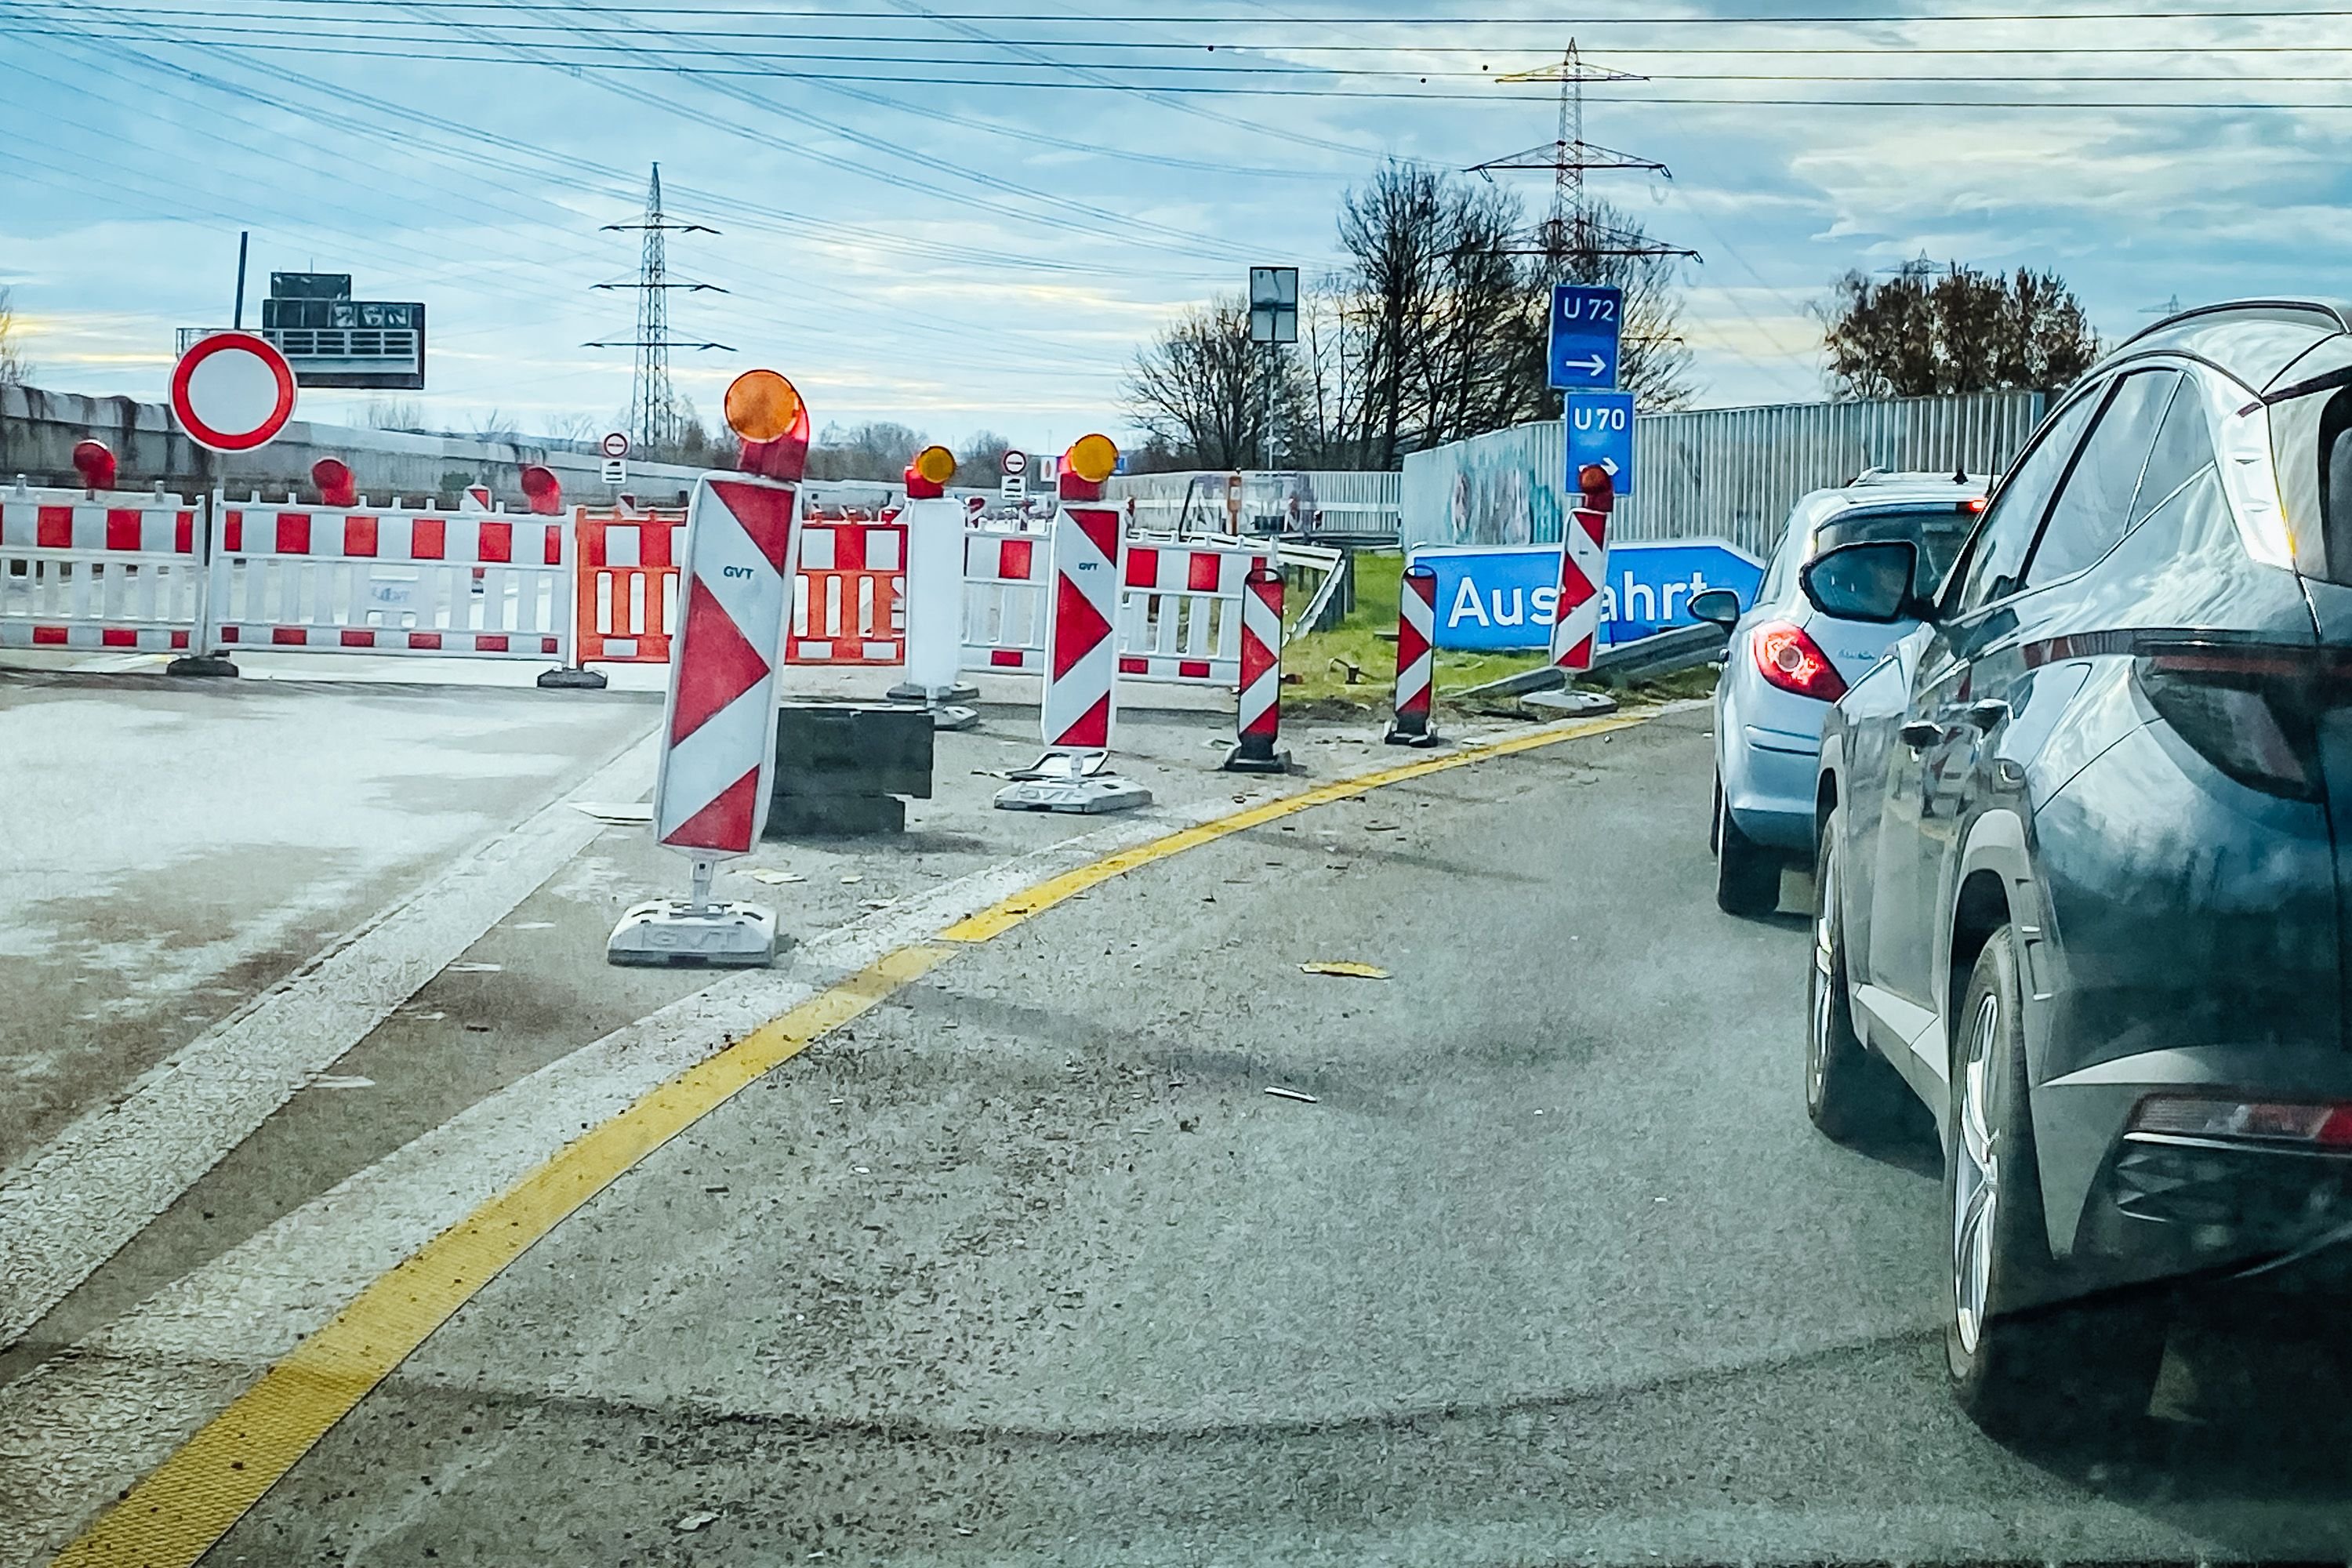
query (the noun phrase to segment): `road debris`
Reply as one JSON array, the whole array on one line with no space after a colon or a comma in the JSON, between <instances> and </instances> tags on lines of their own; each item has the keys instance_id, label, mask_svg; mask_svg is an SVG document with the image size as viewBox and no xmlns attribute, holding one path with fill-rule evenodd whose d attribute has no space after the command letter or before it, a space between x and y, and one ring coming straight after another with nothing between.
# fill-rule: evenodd
<instances>
[{"instance_id":1,"label":"road debris","mask_svg":"<svg viewBox=\"0 0 2352 1568\"><path fill-rule=\"evenodd\" d=\"M698 1511L685 1516L674 1522L673 1529L680 1532L692 1532L700 1531L717 1521L719 1516L713 1511Z\"/></svg>"},{"instance_id":2,"label":"road debris","mask_svg":"<svg viewBox=\"0 0 2352 1568\"><path fill-rule=\"evenodd\" d=\"M799 873L769 868L753 868L744 873L755 880L770 885L782 885L804 882L806 878Z\"/></svg>"},{"instance_id":3,"label":"road debris","mask_svg":"<svg viewBox=\"0 0 2352 1568\"><path fill-rule=\"evenodd\" d=\"M572 802L573 808L599 822L620 825L650 824L652 820L652 808L649 803L597 804Z\"/></svg>"},{"instance_id":4,"label":"road debris","mask_svg":"<svg viewBox=\"0 0 2352 1568\"><path fill-rule=\"evenodd\" d=\"M1345 961L1319 961L1301 963L1298 967L1302 973L1309 974L1382 980L1391 978L1391 972L1376 966L1360 963Z\"/></svg>"},{"instance_id":5,"label":"road debris","mask_svg":"<svg viewBox=\"0 0 2352 1568\"><path fill-rule=\"evenodd\" d=\"M461 962L448 965L446 973L492 973L503 972L503 966L496 963L479 962Z\"/></svg>"},{"instance_id":6,"label":"road debris","mask_svg":"<svg viewBox=\"0 0 2352 1568\"><path fill-rule=\"evenodd\" d=\"M375 1087L374 1080L364 1076L350 1075L321 1074L311 1079L307 1087L321 1089L370 1089Z\"/></svg>"},{"instance_id":7,"label":"road debris","mask_svg":"<svg viewBox=\"0 0 2352 1568\"><path fill-rule=\"evenodd\" d=\"M1301 1091L1276 1086L1267 1086L1264 1092L1269 1096L1308 1104L1320 1104L1318 1098Z\"/></svg>"}]
</instances>

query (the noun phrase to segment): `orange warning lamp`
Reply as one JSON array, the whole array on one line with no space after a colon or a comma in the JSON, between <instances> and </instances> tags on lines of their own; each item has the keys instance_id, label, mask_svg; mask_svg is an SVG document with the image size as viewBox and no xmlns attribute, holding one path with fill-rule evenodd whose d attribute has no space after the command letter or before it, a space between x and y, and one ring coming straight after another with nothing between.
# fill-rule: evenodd
<instances>
[{"instance_id":1,"label":"orange warning lamp","mask_svg":"<svg viewBox=\"0 0 2352 1568\"><path fill-rule=\"evenodd\" d=\"M106 444L94 439L83 439L72 449L71 459L88 489L95 491L114 489L117 479L117 459Z\"/></svg>"},{"instance_id":2,"label":"orange warning lamp","mask_svg":"<svg viewBox=\"0 0 2352 1568\"><path fill-rule=\"evenodd\" d=\"M355 478L348 464L337 458L328 457L318 460L311 468L311 477L320 495L321 504L330 507L352 507L358 503Z\"/></svg>"},{"instance_id":3,"label":"orange warning lamp","mask_svg":"<svg viewBox=\"0 0 2352 1568\"><path fill-rule=\"evenodd\" d=\"M1059 485L1061 497L1071 500L1099 500L1102 484L1114 473L1118 460L1118 447L1108 437L1095 433L1082 437L1067 449L1062 460Z\"/></svg>"},{"instance_id":4,"label":"orange warning lamp","mask_svg":"<svg viewBox=\"0 0 2352 1568\"><path fill-rule=\"evenodd\" d=\"M1612 510L1614 495L1612 479L1608 471L1597 464L1581 466L1577 478L1581 499L1580 510L1606 514Z\"/></svg>"},{"instance_id":5,"label":"orange warning lamp","mask_svg":"<svg viewBox=\"0 0 2352 1568\"><path fill-rule=\"evenodd\" d=\"M559 476L543 465L523 465L520 471L520 486L527 499L531 513L541 515L558 515L562 509L562 488Z\"/></svg>"},{"instance_id":6,"label":"orange warning lamp","mask_svg":"<svg viewBox=\"0 0 2352 1568\"><path fill-rule=\"evenodd\" d=\"M730 384L723 402L726 423L743 443L737 467L750 472L782 480L797 481L804 473L811 428L807 407L790 380L772 370L759 369L744 373Z\"/></svg>"},{"instance_id":7,"label":"orange warning lamp","mask_svg":"<svg viewBox=\"0 0 2352 1568\"><path fill-rule=\"evenodd\" d=\"M924 448L907 468L904 477L908 499L937 499L943 495L945 484L954 476L956 463L952 453L943 446L932 445Z\"/></svg>"}]
</instances>

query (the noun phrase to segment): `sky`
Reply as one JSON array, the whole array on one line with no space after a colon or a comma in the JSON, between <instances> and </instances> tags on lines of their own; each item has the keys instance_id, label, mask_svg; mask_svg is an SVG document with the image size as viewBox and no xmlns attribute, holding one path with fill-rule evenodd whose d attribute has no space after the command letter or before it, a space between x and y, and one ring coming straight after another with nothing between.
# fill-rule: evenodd
<instances>
[{"instance_id":1,"label":"sky","mask_svg":"<svg viewBox=\"0 0 2352 1568\"><path fill-rule=\"evenodd\" d=\"M1667 164L1671 175L1596 174L1593 188L1701 259L1684 266L1684 326L1702 407L1820 399L1819 306L1836 275L1927 258L2061 272L2112 341L2147 325L2163 305L2270 292L2352 293L2352 7L2179 0L1752 0L1532 7L1500 0L686 0L657 6L406 0L0 0L0 260L37 386L161 400L179 327L228 323L239 231L251 231L248 325L271 269L351 272L358 297L427 302L428 389L403 395L435 428L614 425L629 402L630 351L583 346L635 334L634 282L641 217L649 166L660 163L669 217L717 229L669 237L670 276L719 289L671 294L673 336L729 346L674 354L677 384L709 416L732 375L766 364L795 381L819 425L892 419L953 445L983 427L1049 451L1096 427L1124 433L1123 370L1155 331L1186 308L1242 287L1250 264L1332 267L1339 202L1391 157L1454 171L1553 140L1557 88L1496 79L1555 62L1572 39L1584 59L1642 78L1586 90L1586 138ZM307 390L301 417L361 423L372 395ZM1549 176L1505 174L1539 214Z\"/></svg>"}]
</instances>

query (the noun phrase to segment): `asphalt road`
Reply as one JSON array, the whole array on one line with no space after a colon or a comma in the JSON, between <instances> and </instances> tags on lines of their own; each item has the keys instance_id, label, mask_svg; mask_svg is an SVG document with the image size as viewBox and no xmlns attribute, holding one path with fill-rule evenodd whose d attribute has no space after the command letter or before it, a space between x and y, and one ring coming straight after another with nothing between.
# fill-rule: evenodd
<instances>
[{"instance_id":1,"label":"asphalt road","mask_svg":"<svg viewBox=\"0 0 2352 1568\"><path fill-rule=\"evenodd\" d=\"M1801 921L1735 922L1709 900L1706 714L1689 711L1633 731L1491 762L1300 814L1118 879L947 963L665 1145L497 1279L320 1443L212 1552L208 1563L1509 1563L1578 1560L2128 1558L2347 1553L2352 1537L2341 1400L2301 1358L2278 1377L2227 1331L2181 1338L2151 1421L2087 1449L2018 1452L1990 1443L1952 1413L1940 1386L1937 1181L1932 1142L1842 1150L1806 1126L1798 1085L1806 937ZM1300 963L1339 958L1383 966L1387 981L1304 975Z\"/></svg>"}]
</instances>

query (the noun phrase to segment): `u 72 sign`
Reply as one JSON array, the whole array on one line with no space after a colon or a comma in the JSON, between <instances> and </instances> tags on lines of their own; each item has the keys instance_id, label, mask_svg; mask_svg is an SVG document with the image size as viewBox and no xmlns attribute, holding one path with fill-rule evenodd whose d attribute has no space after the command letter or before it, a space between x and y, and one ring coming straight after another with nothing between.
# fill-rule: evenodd
<instances>
[{"instance_id":1,"label":"u 72 sign","mask_svg":"<svg viewBox=\"0 0 2352 1568\"><path fill-rule=\"evenodd\" d=\"M1622 307L1622 290L1614 286L1556 285L1552 290L1548 359L1549 384L1554 389L1613 389L1618 385Z\"/></svg>"}]
</instances>

